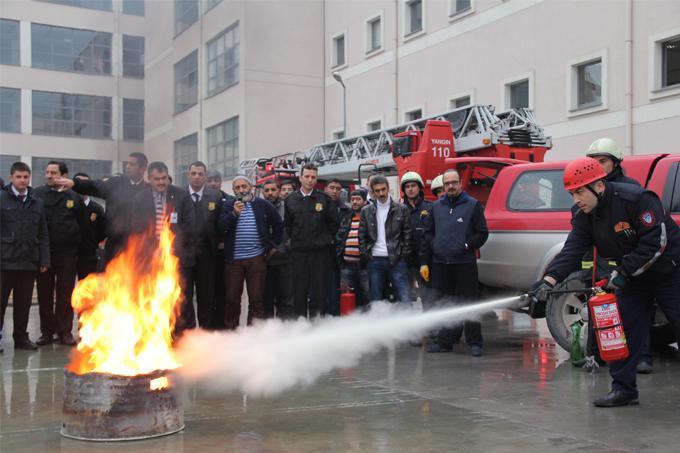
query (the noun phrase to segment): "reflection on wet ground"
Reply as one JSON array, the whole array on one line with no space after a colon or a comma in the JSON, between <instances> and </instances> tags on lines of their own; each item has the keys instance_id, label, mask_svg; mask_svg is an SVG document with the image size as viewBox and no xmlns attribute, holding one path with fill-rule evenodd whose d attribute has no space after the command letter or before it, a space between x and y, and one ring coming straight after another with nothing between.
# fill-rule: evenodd
<instances>
[{"instance_id":1,"label":"reflection on wet ground","mask_svg":"<svg viewBox=\"0 0 680 453\"><path fill-rule=\"evenodd\" d=\"M386 452L401 451L638 451L643 450L676 451L679 395L676 377L680 364L668 357L656 360L654 374L640 377L641 406L612 409L595 409L589 401L608 390L609 378L605 368L592 375L570 365L567 353L553 343L543 322L505 311L484 320L485 354L481 359L468 356L466 347L458 344L452 353L428 354L422 349L406 345L367 356L355 368L334 370L309 386L296 388L271 399L253 399L236 392L222 396L199 385L188 389L185 405L186 430L177 435L137 442L95 444L60 438L63 368L68 359L69 347L54 345L35 351L13 351L11 339L3 338L5 353L0 356L0 452L49 451L75 451L178 452L229 451L259 452L356 451ZM31 337L37 338L37 310L31 313ZM10 320L6 333L11 331L11 308L5 317Z\"/></svg>"}]
</instances>

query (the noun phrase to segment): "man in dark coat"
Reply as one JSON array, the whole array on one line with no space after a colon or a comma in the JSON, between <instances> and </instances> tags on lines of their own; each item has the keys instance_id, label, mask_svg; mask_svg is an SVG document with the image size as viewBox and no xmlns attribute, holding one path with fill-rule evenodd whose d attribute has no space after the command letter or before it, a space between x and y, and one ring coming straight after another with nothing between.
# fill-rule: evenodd
<instances>
[{"instance_id":1,"label":"man in dark coat","mask_svg":"<svg viewBox=\"0 0 680 453\"><path fill-rule=\"evenodd\" d=\"M148 177L151 187L139 193L132 199L132 209L133 215L131 225L132 234L146 235L146 242L151 251L157 247L160 234L165 222L169 223L170 229L175 236L173 252L179 261L182 292L181 309L176 325L176 334L181 334L182 330L196 327L196 318L192 300L187 299L188 277L195 263L194 230L194 207L187 190L170 185L167 166L161 162L152 162L148 167Z\"/></svg>"},{"instance_id":2,"label":"man in dark coat","mask_svg":"<svg viewBox=\"0 0 680 453\"><path fill-rule=\"evenodd\" d=\"M99 245L106 237L105 212L103 206L90 198L85 194L82 198L86 207L88 220L87 227L83 233L78 255L77 270L78 280L84 279L91 273L97 272L99 265ZM84 173L76 173L73 179L81 179L90 180L89 176Z\"/></svg>"},{"instance_id":3,"label":"man in dark coat","mask_svg":"<svg viewBox=\"0 0 680 453\"><path fill-rule=\"evenodd\" d=\"M30 166L22 162L15 162L10 168L10 183L0 191L0 342L2 337L5 311L8 305L9 295L13 293L14 346L18 349L37 349L37 345L29 339L27 329L30 307L34 284L39 269L41 273L46 272L50 266L49 237L47 222L42 200L35 198L29 185L31 174Z\"/></svg>"}]
</instances>

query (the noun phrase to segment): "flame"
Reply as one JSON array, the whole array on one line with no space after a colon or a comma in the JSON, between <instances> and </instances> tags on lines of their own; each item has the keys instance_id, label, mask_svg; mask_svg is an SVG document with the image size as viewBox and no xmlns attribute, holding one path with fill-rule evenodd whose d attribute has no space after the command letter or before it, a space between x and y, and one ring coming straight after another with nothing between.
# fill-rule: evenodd
<instances>
[{"instance_id":1,"label":"flame","mask_svg":"<svg viewBox=\"0 0 680 453\"><path fill-rule=\"evenodd\" d=\"M174 236L166 222L162 230L158 247L144 235L130 237L127 249L110 262L103 274L92 274L77 285L72 297L72 304L79 317L79 331L80 341L68 369L78 375L93 372L130 376L177 368L179 365L174 356L172 348L172 335L181 294L177 257L172 254Z\"/></svg>"}]
</instances>

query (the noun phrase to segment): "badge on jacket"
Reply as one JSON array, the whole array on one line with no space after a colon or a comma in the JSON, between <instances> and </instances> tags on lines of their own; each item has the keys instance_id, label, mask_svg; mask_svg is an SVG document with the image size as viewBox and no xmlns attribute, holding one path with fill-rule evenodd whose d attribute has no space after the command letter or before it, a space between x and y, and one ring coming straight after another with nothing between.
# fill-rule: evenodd
<instances>
[{"instance_id":1,"label":"badge on jacket","mask_svg":"<svg viewBox=\"0 0 680 453\"><path fill-rule=\"evenodd\" d=\"M95 222L97 218L97 214L94 212L90 214L90 220L91 222Z\"/></svg>"},{"instance_id":2,"label":"badge on jacket","mask_svg":"<svg viewBox=\"0 0 680 453\"><path fill-rule=\"evenodd\" d=\"M177 212L172 212L170 215L170 223L173 224L177 224L178 222L178 216Z\"/></svg>"},{"instance_id":3,"label":"badge on jacket","mask_svg":"<svg viewBox=\"0 0 680 453\"><path fill-rule=\"evenodd\" d=\"M423 216L427 216L429 215L429 211L427 210L422 210L420 214L421 218Z\"/></svg>"},{"instance_id":4,"label":"badge on jacket","mask_svg":"<svg viewBox=\"0 0 680 453\"><path fill-rule=\"evenodd\" d=\"M616 224L614 227L615 232L618 233L630 229L631 227L629 223L624 221L621 221L617 223Z\"/></svg>"},{"instance_id":5,"label":"badge on jacket","mask_svg":"<svg viewBox=\"0 0 680 453\"><path fill-rule=\"evenodd\" d=\"M74 201L72 200L67 200L66 203L66 208L70 209L74 207Z\"/></svg>"},{"instance_id":6,"label":"badge on jacket","mask_svg":"<svg viewBox=\"0 0 680 453\"><path fill-rule=\"evenodd\" d=\"M214 211L215 209L215 202L209 202L208 205L208 210L210 211Z\"/></svg>"},{"instance_id":7,"label":"badge on jacket","mask_svg":"<svg viewBox=\"0 0 680 453\"><path fill-rule=\"evenodd\" d=\"M323 203L316 203L315 208L316 212L321 212L323 209Z\"/></svg>"},{"instance_id":8,"label":"badge on jacket","mask_svg":"<svg viewBox=\"0 0 680 453\"><path fill-rule=\"evenodd\" d=\"M653 212L649 210L647 210L640 215L640 220L643 225L647 227L651 227L655 225L656 224L656 220Z\"/></svg>"}]
</instances>

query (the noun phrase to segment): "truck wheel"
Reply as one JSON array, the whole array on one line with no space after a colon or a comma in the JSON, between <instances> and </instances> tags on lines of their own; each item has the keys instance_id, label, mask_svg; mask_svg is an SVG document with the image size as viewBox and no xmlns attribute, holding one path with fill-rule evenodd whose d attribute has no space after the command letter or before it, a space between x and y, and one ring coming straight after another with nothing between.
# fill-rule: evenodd
<instances>
[{"instance_id":1,"label":"truck wheel","mask_svg":"<svg viewBox=\"0 0 680 453\"><path fill-rule=\"evenodd\" d=\"M571 351L572 336L571 325L576 322L582 323L582 335L587 336L587 321L588 317L587 308L587 299L585 295L581 293L573 293L569 294L561 294L550 298L547 303L546 312L546 321L550 332L556 342L567 351ZM555 287L555 290L573 290L585 288L585 284L582 278L581 271L570 274L565 280Z\"/></svg>"}]
</instances>

